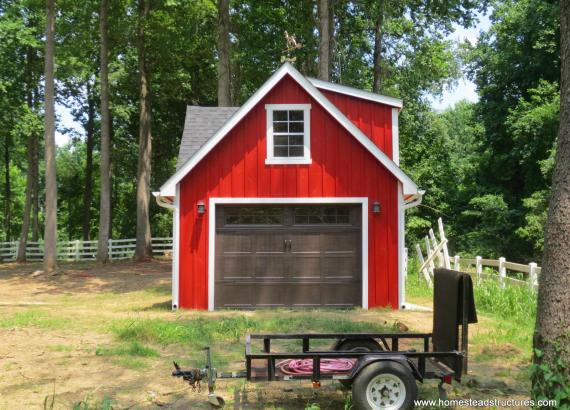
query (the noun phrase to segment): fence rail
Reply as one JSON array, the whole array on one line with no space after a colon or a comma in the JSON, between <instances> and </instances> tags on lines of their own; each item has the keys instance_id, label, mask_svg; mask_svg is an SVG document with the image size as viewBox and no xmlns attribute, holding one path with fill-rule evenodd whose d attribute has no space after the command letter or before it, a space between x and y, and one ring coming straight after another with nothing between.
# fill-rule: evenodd
<instances>
[{"instance_id":1,"label":"fence rail","mask_svg":"<svg viewBox=\"0 0 570 410\"><path fill-rule=\"evenodd\" d=\"M75 240L73 241L59 241L57 245L57 260L75 261L95 260L97 255L98 241L87 241ZM129 239L109 239L108 244L108 252L110 260L115 260L128 259L133 257L136 245L136 238ZM12 262L16 260L19 246L19 241L11 242L0 242L0 261L8 262ZM172 251L172 238L166 237L152 238L152 250L154 255L161 255L163 256ZM28 241L26 247L26 261L43 261L44 242L32 242Z\"/></svg>"}]
</instances>

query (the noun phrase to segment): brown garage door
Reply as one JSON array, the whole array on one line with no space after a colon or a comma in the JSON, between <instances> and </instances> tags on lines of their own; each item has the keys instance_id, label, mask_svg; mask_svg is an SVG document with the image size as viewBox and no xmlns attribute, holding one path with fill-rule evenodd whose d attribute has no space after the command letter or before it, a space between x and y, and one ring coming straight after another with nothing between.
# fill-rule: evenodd
<instances>
[{"instance_id":1,"label":"brown garage door","mask_svg":"<svg viewBox=\"0 0 570 410\"><path fill-rule=\"evenodd\" d=\"M319 306L338 307L361 306L361 210L359 206L348 205L304 206L227 206L216 209L215 282L215 308L294 307L315 307Z\"/></svg>"}]
</instances>

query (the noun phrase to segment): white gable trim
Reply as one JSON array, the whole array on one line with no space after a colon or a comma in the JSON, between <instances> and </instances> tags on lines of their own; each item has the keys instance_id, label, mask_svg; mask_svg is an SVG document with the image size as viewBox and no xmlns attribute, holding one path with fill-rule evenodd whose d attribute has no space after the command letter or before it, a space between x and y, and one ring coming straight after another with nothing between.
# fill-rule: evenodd
<instances>
[{"instance_id":1,"label":"white gable trim","mask_svg":"<svg viewBox=\"0 0 570 410\"><path fill-rule=\"evenodd\" d=\"M164 183L160 189L160 196L176 196L176 186L184 176L200 162L227 134L246 114L258 104L261 100L287 73L296 81L328 112L392 173L395 177L403 183L404 194L416 194L418 189L415 183L382 151L314 86L289 63L282 65L246 102L196 153L186 161L183 166Z\"/></svg>"},{"instance_id":2,"label":"white gable trim","mask_svg":"<svg viewBox=\"0 0 570 410\"><path fill-rule=\"evenodd\" d=\"M309 81L317 88L331 91L346 95L347 95L387 105L401 109L403 106L403 101L397 98L378 94L338 84L336 84L313 78L308 78Z\"/></svg>"}]
</instances>

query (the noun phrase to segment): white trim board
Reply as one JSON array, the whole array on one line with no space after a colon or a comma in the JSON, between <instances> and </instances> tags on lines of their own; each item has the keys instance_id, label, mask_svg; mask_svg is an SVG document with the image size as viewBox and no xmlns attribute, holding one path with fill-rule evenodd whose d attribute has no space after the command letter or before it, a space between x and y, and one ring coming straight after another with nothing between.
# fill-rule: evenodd
<instances>
[{"instance_id":1,"label":"white trim board","mask_svg":"<svg viewBox=\"0 0 570 410\"><path fill-rule=\"evenodd\" d=\"M265 82L263 86L254 93L241 108L237 110L223 126L195 153L160 187L160 196L174 196L176 186L184 176L198 164L228 133L250 111L259 103L262 99L285 75L289 75L334 118L350 133L381 163L399 180L403 183L404 194L416 194L418 190L417 186L407 174L391 159L382 151L308 80L289 63L285 63Z\"/></svg>"},{"instance_id":2,"label":"white trim board","mask_svg":"<svg viewBox=\"0 0 570 410\"><path fill-rule=\"evenodd\" d=\"M347 86L336 84L313 78L307 78L317 88L331 91L355 97L399 108L400 110L403 106L403 101L397 98L374 93Z\"/></svg>"},{"instance_id":3,"label":"white trim board","mask_svg":"<svg viewBox=\"0 0 570 410\"><path fill-rule=\"evenodd\" d=\"M404 307L405 303L405 293L406 279L404 274L405 266L405 215L404 198L402 184L398 182L398 255L398 308L400 309Z\"/></svg>"},{"instance_id":4,"label":"white trim board","mask_svg":"<svg viewBox=\"0 0 570 410\"><path fill-rule=\"evenodd\" d=\"M361 280L362 290L362 308L368 309L368 197L311 197L309 198L210 198L208 210L208 220L209 224L208 229L208 310L213 311L215 306L214 302L215 292L215 236L216 206L227 204L354 204L362 206L362 246L362 276Z\"/></svg>"},{"instance_id":5,"label":"white trim board","mask_svg":"<svg viewBox=\"0 0 570 410\"><path fill-rule=\"evenodd\" d=\"M179 265L180 231L180 197L179 193L181 185L177 184L176 189L176 195L174 199L173 229L173 244L172 277L172 309L175 310L179 308Z\"/></svg>"},{"instance_id":6,"label":"white trim board","mask_svg":"<svg viewBox=\"0 0 570 410\"><path fill-rule=\"evenodd\" d=\"M392 157L394 162L399 166L400 162L399 145L399 114L400 110L396 108L392 108Z\"/></svg>"}]
</instances>

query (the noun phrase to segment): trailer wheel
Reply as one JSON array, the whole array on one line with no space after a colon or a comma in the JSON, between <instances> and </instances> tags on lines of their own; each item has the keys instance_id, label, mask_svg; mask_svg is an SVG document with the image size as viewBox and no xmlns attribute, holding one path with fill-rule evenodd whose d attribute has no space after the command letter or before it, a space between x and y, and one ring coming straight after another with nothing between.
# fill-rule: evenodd
<instances>
[{"instance_id":1,"label":"trailer wheel","mask_svg":"<svg viewBox=\"0 0 570 410\"><path fill-rule=\"evenodd\" d=\"M357 375L352 386L352 398L356 409L361 410L385 410L412 409L417 395L417 387L416 382L410 370L398 363L391 361L383 361L374 363L366 367Z\"/></svg>"},{"instance_id":2,"label":"trailer wheel","mask_svg":"<svg viewBox=\"0 0 570 410\"><path fill-rule=\"evenodd\" d=\"M375 340L371 339L347 339L340 343L340 345L334 350L339 351L364 352L380 351L384 350ZM350 389L352 385L352 380L338 380L345 389Z\"/></svg>"}]
</instances>

